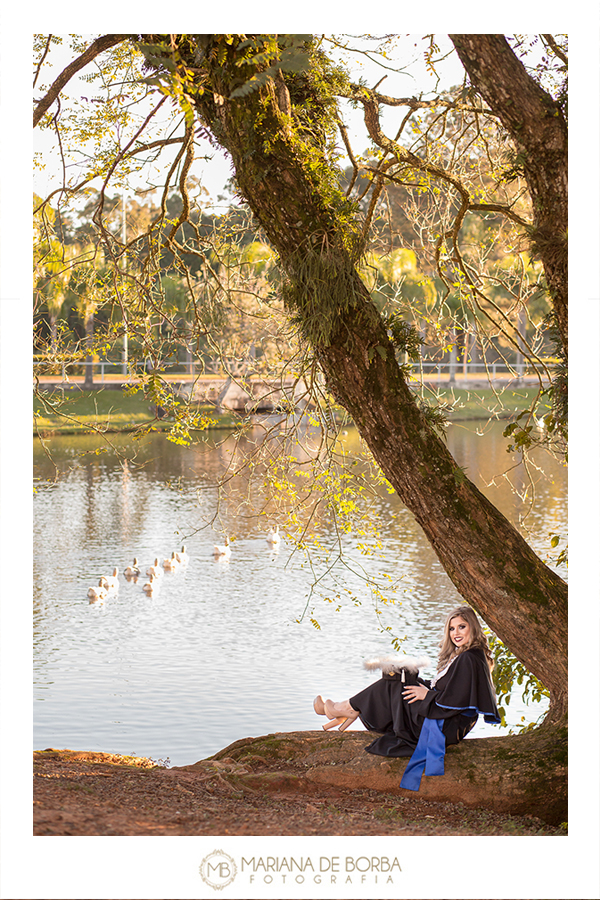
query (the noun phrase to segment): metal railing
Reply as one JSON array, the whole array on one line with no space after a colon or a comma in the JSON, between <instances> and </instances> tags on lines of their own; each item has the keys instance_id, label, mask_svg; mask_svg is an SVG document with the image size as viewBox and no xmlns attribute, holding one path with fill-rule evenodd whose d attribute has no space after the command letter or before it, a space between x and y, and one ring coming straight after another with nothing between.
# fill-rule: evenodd
<instances>
[{"instance_id":1,"label":"metal railing","mask_svg":"<svg viewBox=\"0 0 600 900\"><path fill-rule=\"evenodd\" d=\"M414 374L421 373L425 375L437 374L437 381L446 380L452 382L470 377L476 377L480 373L482 379L491 380L498 378L522 379L528 375L537 374L530 367L523 363L517 363L511 365L502 360L487 363L461 362L454 362L450 361L445 363L431 362L420 362L414 364Z\"/></svg>"},{"instance_id":2,"label":"metal railing","mask_svg":"<svg viewBox=\"0 0 600 900\"><path fill-rule=\"evenodd\" d=\"M503 360L493 362L483 363L466 362L443 362L425 361L412 364L413 376L417 376L422 372L426 375L437 375L437 380L453 382L480 373L483 378L494 380L499 377L520 379L528 375L534 374L525 363L516 363L513 367ZM68 380L67 369L76 366L85 369L91 365L95 370L100 369L100 384L105 382L105 370L109 367L121 369L120 373L125 377L131 374L135 374L135 370L122 373L123 365L122 360L114 361L107 359L100 359L92 361L82 361L64 362L61 366L61 378L63 382ZM172 360L161 360L161 368L171 366L184 366L188 369L189 363ZM181 376L182 382L188 378L194 379L202 376L186 371L175 373ZM34 367L39 359L38 365L42 365L44 357L34 357ZM544 359L544 363L551 365L557 361L553 359ZM136 368L141 368L144 364L140 362Z\"/></svg>"},{"instance_id":3,"label":"metal railing","mask_svg":"<svg viewBox=\"0 0 600 900\"><path fill-rule=\"evenodd\" d=\"M85 370L91 366L93 375L95 370L100 369L100 383L104 383L105 379L105 372L106 368L111 367L119 370L114 374L121 374L125 380L130 374L135 374L135 370L143 369L144 364L141 360L132 366L126 366L123 372L124 366L122 360L98 359L96 360L77 360L63 362L60 367L60 377L64 383L68 380L67 369L75 367ZM182 366L188 364L175 360L161 360L160 365L165 367L172 366ZM47 362L46 358L39 355L34 355L34 366L40 366ZM181 372L182 378L190 373Z\"/></svg>"},{"instance_id":4,"label":"metal railing","mask_svg":"<svg viewBox=\"0 0 600 900\"><path fill-rule=\"evenodd\" d=\"M83 369L92 366L92 376L94 373L94 369L100 368L100 382L104 384L105 376L105 371L106 367L113 367L117 366L122 369L122 363L108 360L86 361L77 360L72 362L65 362L61 364L60 371L60 377L63 382L68 382L67 369L74 367L78 367ZM44 365L41 361L36 362L36 358L34 356L34 367Z\"/></svg>"}]
</instances>

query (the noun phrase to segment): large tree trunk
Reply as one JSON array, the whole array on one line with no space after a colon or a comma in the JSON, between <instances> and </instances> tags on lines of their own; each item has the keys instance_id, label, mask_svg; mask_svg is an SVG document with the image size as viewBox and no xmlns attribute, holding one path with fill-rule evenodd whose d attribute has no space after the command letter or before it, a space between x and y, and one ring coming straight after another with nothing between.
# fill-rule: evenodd
<instances>
[{"instance_id":1,"label":"large tree trunk","mask_svg":"<svg viewBox=\"0 0 600 900\"><path fill-rule=\"evenodd\" d=\"M568 182L567 126L560 105L529 76L525 68L515 55L502 34L449 34L451 39L475 89L499 118L515 143L531 196L534 226L531 243L543 264L566 357L568 352L568 281L567 262Z\"/></svg>"},{"instance_id":2,"label":"large tree trunk","mask_svg":"<svg viewBox=\"0 0 600 900\"><path fill-rule=\"evenodd\" d=\"M353 266L352 239L340 223L341 202L330 189L329 197L307 162L307 150L291 134L283 116L275 83L238 101L228 99L240 69L215 64L209 76L212 90L194 99L201 116L233 158L238 186L276 249L295 289L291 294L290 313L312 340L330 391L349 412L388 480L418 521L455 586L510 649L545 684L551 693L551 711L546 721L560 722L566 710L567 660L566 584L539 559L515 528L467 478L418 407L397 364L394 350L380 317ZM261 121L260 135L254 128Z\"/></svg>"}]
</instances>

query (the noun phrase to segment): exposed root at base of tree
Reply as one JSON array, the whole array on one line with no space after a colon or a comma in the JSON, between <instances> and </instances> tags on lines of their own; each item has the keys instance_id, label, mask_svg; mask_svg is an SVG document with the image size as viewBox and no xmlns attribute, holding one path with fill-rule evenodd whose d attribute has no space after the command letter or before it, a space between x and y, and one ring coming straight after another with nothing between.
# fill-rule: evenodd
<instances>
[{"instance_id":1,"label":"exposed root at base of tree","mask_svg":"<svg viewBox=\"0 0 600 900\"><path fill-rule=\"evenodd\" d=\"M521 816L532 815L552 825L559 825L567 820L567 727L554 726L542 728L520 735L467 740L447 750L444 776L423 777L418 794L420 798L437 802L455 802L458 797L465 807ZM241 768L237 776L247 786L275 778L290 785L297 781L302 790L323 785L384 791L404 797L413 793L398 787L408 759L393 759L365 753L364 749L372 740L372 735L364 732L326 733L312 731L269 735L237 741L211 758L213 762L232 761Z\"/></svg>"}]
</instances>

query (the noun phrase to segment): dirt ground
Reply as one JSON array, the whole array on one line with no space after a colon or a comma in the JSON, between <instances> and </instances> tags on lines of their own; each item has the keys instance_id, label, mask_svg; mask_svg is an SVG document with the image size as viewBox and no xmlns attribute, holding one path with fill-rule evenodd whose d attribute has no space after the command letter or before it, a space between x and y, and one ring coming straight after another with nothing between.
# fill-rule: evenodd
<instances>
[{"instance_id":1,"label":"dirt ground","mask_svg":"<svg viewBox=\"0 0 600 900\"><path fill-rule=\"evenodd\" d=\"M159 835L163 836L188 835L401 835L412 836L435 835L530 835L534 836L565 835L564 831L532 818L504 816L482 809L469 809L458 804L438 803L365 789L350 790L326 785L298 787L272 777L260 788L240 784L234 759L207 760L188 768L157 767L152 760L103 753L48 749L34 752L34 835Z\"/></svg>"}]
</instances>

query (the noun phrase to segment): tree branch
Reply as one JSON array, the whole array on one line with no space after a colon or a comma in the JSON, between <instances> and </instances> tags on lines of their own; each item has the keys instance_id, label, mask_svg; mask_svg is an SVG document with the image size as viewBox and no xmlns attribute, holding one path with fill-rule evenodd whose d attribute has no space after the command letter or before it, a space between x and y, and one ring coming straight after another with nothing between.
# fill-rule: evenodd
<instances>
[{"instance_id":1,"label":"tree branch","mask_svg":"<svg viewBox=\"0 0 600 900\"><path fill-rule=\"evenodd\" d=\"M394 157L397 161L445 180L454 186L465 203L470 201L469 193L462 183L450 173L439 167L422 159L395 141L386 136L381 129L377 102L370 92L363 92L362 96L356 96L363 103L365 124L372 141Z\"/></svg>"},{"instance_id":2,"label":"tree branch","mask_svg":"<svg viewBox=\"0 0 600 900\"><path fill-rule=\"evenodd\" d=\"M44 50L37 67L35 74L33 84L34 89L42 66L47 55L49 51L52 38L52 34L49 34L47 38L46 44Z\"/></svg>"},{"instance_id":3,"label":"tree branch","mask_svg":"<svg viewBox=\"0 0 600 900\"><path fill-rule=\"evenodd\" d=\"M340 119L337 124L339 129L351 163L353 168L353 174L349 185L346 192L348 197L358 176L359 171L359 167L354 155L349 139L346 127Z\"/></svg>"},{"instance_id":4,"label":"tree branch","mask_svg":"<svg viewBox=\"0 0 600 900\"><path fill-rule=\"evenodd\" d=\"M194 158L193 141L194 133L192 125L188 125L182 146L176 158L173 168L177 166L185 152L185 160L180 174L179 185L181 195L183 203L182 210L177 220L173 225L166 241L168 245L180 226L183 222L187 221L190 207L186 181L189 170Z\"/></svg>"},{"instance_id":5,"label":"tree branch","mask_svg":"<svg viewBox=\"0 0 600 900\"><path fill-rule=\"evenodd\" d=\"M53 197L58 194L69 194L73 195L77 193L89 183L99 176L99 172L94 172L83 180L74 185L70 186L64 184L47 195L38 206L34 208L33 215L36 215L44 206L48 205ZM182 143L185 138L181 138L159 139L146 144L141 144L124 154L121 159L123 161L139 153L158 147L163 147L174 144Z\"/></svg>"},{"instance_id":6,"label":"tree branch","mask_svg":"<svg viewBox=\"0 0 600 900\"><path fill-rule=\"evenodd\" d=\"M344 92L340 91L338 95L357 101L363 101L366 92L376 103L394 107L407 106L412 111L419 109L428 109L440 107L468 112L484 113L496 117L493 111L484 107L479 107L459 101L442 99L438 97L430 100L424 100L412 97L395 98L378 92L374 89L370 89L364 86L352 83L348 91Z\"/></svg>"},{"instance_id":7,"label":"tree branch","mask_svg":"<svg viewBox=\"0 0 600 900\"><path fill-rule=\"evenodd\" d=\"M36 105L33 115L33 126L36 127L44 114L56 99L61 91L75 74L96 58L100 53L121 42L128 38L128 34L107 34L98 38L76 59L67 66L55 80L46 94Z\"/></svg>"},{"instance_id":8,"label":"tree branch","mask_svg":"<svg viewBox=\"0 0 600 900\"><path fill-rule=\"evenodd\" d=\"M557 57L563 62L566 67L568 67L568 58L565 53L560 47L557 43L552 34L542 34L541 36L552 50Z\"/></svg>"},{"instance_id":9,"label":"tree branch","mask_svg":"<svg viewBox=\"0 0 600 900\"><path fill-rule=\"evenodd\" d=\"M524 219L516 213L508 206L501 204L471 203L469 206L469 211L493 212L497 212L505 216L524 228L528 228L531 227L531 223Z\"/></svg>"}]
</instances>

